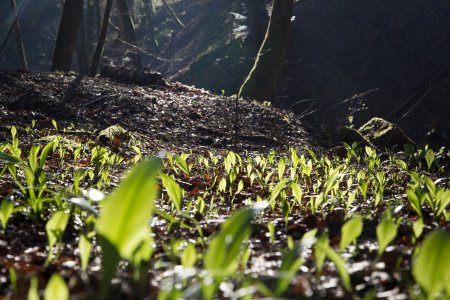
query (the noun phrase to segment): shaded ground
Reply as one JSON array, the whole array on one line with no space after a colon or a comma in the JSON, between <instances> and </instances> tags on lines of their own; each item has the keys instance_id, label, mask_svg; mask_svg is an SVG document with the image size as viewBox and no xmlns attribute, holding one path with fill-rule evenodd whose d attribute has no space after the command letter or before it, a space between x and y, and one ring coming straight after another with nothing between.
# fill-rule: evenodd
<instances>
[{"instance_id":1,"label":"shaded ground","mask_svg":"<svg viewBox=\"0 0 450 300\"><path fill-rule=\"evenodd\" d=\"M158 86L154 87L132 86L115 82L102 78L80 78L73 74L66 75L62 74L20 72L13 73L0 72L0 90L1 124L3 131L8 131L6 127L14 124L22 126L29 125L32 119L37 120L37 126L47 126L51 124L51 119L55 119L62 127L72 123L78 128L92 132L117 124L132 132L138 133L154 144L169 144L181 146L208 146L216 148L231 148L234 142L235 98L213 95L205 91L175 83L165 87ZM313 142L300 123L291 113L245 101L239 101L238 116L239 131L238 136L238 149L257 149L292 145L302 145Z\"/></svg>"}]
</instances>

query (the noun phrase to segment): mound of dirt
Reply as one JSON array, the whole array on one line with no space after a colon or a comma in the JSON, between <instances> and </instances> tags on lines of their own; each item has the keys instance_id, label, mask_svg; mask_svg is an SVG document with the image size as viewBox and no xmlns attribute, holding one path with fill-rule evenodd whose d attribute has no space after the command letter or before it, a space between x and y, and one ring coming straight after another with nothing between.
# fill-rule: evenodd
<instances>
[{"instance_id":1,"label":"mound of dirt","mask_svg":"<svg viewBox=\"0 0 450 300\"><path fill-rule=\"evenodd\" d=\"M235 105L234 98L214 95L208 92L177 83L170 84L166 86L145 86L129 85L103 78L79 77L75 74L16 72L0 72L0 129L5 133L10 125L25 126L36 120L37 126L51 126L52 119L56 120L60 128L73 124L77 127L93 133L113 125L119 125L131 132L136 133L148 141L152 141L156 146L171 145L183 147L203 146L219 148L230 148L234 146ZM264 149L282 147L289 145L298 147L315 143L299 121L291 113L256 103L239 101L237 118L238 124L238 149Z\"/></svg>"}]
</instances>

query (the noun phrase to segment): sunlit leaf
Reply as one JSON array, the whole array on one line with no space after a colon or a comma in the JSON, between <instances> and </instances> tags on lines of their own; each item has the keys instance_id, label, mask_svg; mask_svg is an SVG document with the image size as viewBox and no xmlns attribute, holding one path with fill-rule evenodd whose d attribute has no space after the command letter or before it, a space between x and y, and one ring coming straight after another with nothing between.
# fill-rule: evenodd
<instances>
[{"instance_id":1,"label":"sunlit leaf","mask_svg":"<svg viewBox=\"0 0 450 300\"><path fill-rule=\"evenodd\" d=\"M219 233L213 237L204 258L204 266L209 271L212 276L217 276L221 278L233 273L237 267L237 260L240 249L243 242L250 234L250 223L258 213L267 207L268 203L264 201L253 204L252 208L243 209L237 212L224 223L221 225L221 229Z\"/></svg>"},{"instance_id":2,"label":"sunlit leaf","mask_svg":"<svg viewBox=\"0 0 450 300\"><path fill-rule=\"evenodd\" d=\"M412 227L413 229L414 236L415 238L419 238L423 231L424 223L423 225L423 220L424 219L420 218L418 220L414 222Z\"/></svg>"},{"instance_id":3,"label":"sunlit leaf","mask_svg":"<svg viewBox=\"0 0 450 300\"><path fill-rule=\"evenodd\" d=\"M48 239L49 246L50 248L54 246L59 240L61 240L69 219L69 214L66 213L62 211L58 211L52 216L46 224L46 226L45 226Z\"/></svg>"},{"instance_id":4,"label":"sunlit leaf","mask_svg":"<svg viewBox=\"0 0 450 300\"><path fill-rule=\"evenodd\" d=\"M414 209L419 215L422 219L422 210L420 200L418 196L416 194L414 190L410 189L408 189L407 192L407 197L409 201L409 202Z\"/></svg>"},{"instance_id":5,"label":"sunlit leaf","mask_svg":"<svg viewBox=\"0 0 450 300\"><path fill-rule=\"evenodd\" d=\"M392 241L397 236L397 232L398 224L391 219L392 218L384 217L381 221L377 226L376 228L376 232L378 243L379 248L378 251L378 256L382 255L385 249Z\"/></svg>"},{"instance_id":6,"label":"sunlit leaf","mask_svg":"<svg viewBox=\"0 0 450 300\"><path fill-rule=\"evenodd\" d=\"M155 158L139 165L134 168L123 181L115 192L104 201L104 206L97 224L97 232L114 244L123 258L130 258L133 252L137 247L149 233L148 219L153 210L154 204L154 199L157 193L157 188L155 180L161 165L161 160Z\"/></svg>"},{"instance_id":7,"label":"sunlit leaf","mask_svg":"<svg viewBox=\"0 0 450 300\"><path fill-rule=\"evenodd\" d=\"M41 154L39 160L39 164L37 165L41 168L43 168L45 164L45 162L49 154L49 153L53 148L55 143L54 142L50 142L52 143L49 143L42 149Z\"/></svg>"},{"instance_id":8,"label":"sunlit leaf","mask_svg":"<svg viewBox=\"0 0 450 300\"><path fill-rule=\"evenodd\" d=\"M176 156L175 160L178 166L185 174L189 175L189 169L186 160L180 156Z\"/></svg>"},{"instance_id":9,"label":"sunlit leaf","mask_svg":"<svg viewBox=\"0 0 450 300\"><path fill-rule=\"evenodd\" d=\"M444 211L450 203L450 190L440 190L437 194L437 202L438 207L437 212L437 216L440 216Z\"/></svg>"},{"instance_id":10,"label":"sunlit leaf","mask_svg":"<svg viewBox=\"0 0 450 300\"><path fill-rule=\"evenodd\" d=\"M443 231L435 231L427 236L421 245L419 252L412 266L412 272L416 281L422 288L426 292L428 299L434 299L437 293L447 288L450 282L450 260L446 259L450 251L450 233Z\"/></svg>"},{"instance_id":11,"label":"sunlit leaf","mask_svg":"<svg viewBox=\"0 0 450 300\"><path fill-rule=\"evenodd\" d=\"M276 199L282 190L285 188L288 181L288 179L284 179L277 183L277 184L271 192L269 202L272 207L273 207Z\"/></svg>"},{"instance_id":12,"label":"sunlit leaf","mask_svg":"<svg viewBox=\"0 0 450 300\"><path fill-rule=\"evenodd\" d=\"M290 250L284 253L279 271L279 274L276 283L275 290L274 292L275 296L281 296L286 290L288 288L291 281L301 266L302 262L300 255L302 248L302 244L297 244Z\"/></svg>"},{"instance_id":13,"label":"sunlit leaf","mask_svg":"<svg viewBox=\"0 0 450 300\"><path fill-rule=\"evenodd\" d=\"M123 258L133 261L133 256L149 238L150 234L150 229L148 225L148 220L154 208L154 200L157 194L156 177L162 165L161 159L156 158L145 161L133 168L113 194L103 201L104 205L102 212L97 222L97 230L102 247L103 257L103 278L100 298L105 299L107 288L121 258Z\"/></svg>"},{"instance_id":14,"label":"sunlit leaf","mask_svg":"<svg viewBox=\"0 0 450 300\"><path fill-rule=\"evenodd\" d=\"M346 264L342 257L328 245L327 245L325 246L324 247L324 251L327 257L336 265L336 269L338 270L341 280L346 290L351 291L352 289L350 278L350 277L348 273Z\"/></svg>"},{"instance_id":15,"label":"sunlit leaf","mask_svg":"<svg viewBox=\"0 0 450 300\"><path fill-rule=\"evenodd\" d=\"M218 187L218 191L221 192L225 192L226 190L227 183L225 178L222 178L219 183Z\"/></svg>"},{"instance_id":16,"label":"sunlit leaf","mask_svg":"<svg viewBox=\"0 0 450 300\"><path fill-rule=\"evenodd\" d=\"M271 242L274 242L275 236L275 227L273 223L269 222L267 225L268 231L269 231L270 239Z\"/></svg>"},{"instance_id":17,"label":"sunlit leaf","mask_svg":"<svg viewBox=\"0 0 450 300\"><path fill-rule=\"evenodd\" d=\"M78 249L79 247L81 266L83 271L86 271L89 262L90 254L92 249L92 245L88 239L83 233L79 238Z\"/></svg>"},{"instance_id":18,"label":"sunlit leaf","mask_svg":"<svg viewBox=\"0 0 450 300\"><path fill-rule=\"evenodd\" d=\"M9 199L5 198L6 199L3 199L1 203L0 214L0 220L2 224L3 230L6 230L7 224L10 217L13 212L13 205Z\"/></svg>"},{"instance_id":19,"label":"sunlit leaf","mask_svg":"<svg viewBox=\"0 0 450 300\"><path fill-rule=\"evenodd\" d=\"M177 211L180 211L181 209L182 193L182 189L174 179L168 175L161 173L160 176L161 179L164 187L166 188L167 192L168 195L170 199L174 204Z\"/></svg>"},{"instance_id":20,"label":"sunlit leaf","mask_svg":"<svg viewBox=\"0 0 450 300\"><path fill-rule=\"evenodd\" d=\"M326 257L326 253L324 249L327 247L329 242L328 233L323 233L316 242L315 244L314 251L316 265L318 272L321 272Z\"/></svg>"},{"instance_id":21,"label":"sunlit leaf","mask_svg":"<svg viewBox=\"0 0 450 300\"><path fill-rule=\"evenodd\" d=\"M291 185L292 193L295 199L300 206L302 205L302 203L303 193L301 188L299 184L294 182Z\"/></svg>"},{"instance_id":22,"label":"sunlit leaf","mask_svg":"<svg viewBox=\"0 0 450 300\"><path fill-rule=\"evenodd\" d=\"M39 295L38 286L38 280L36 276L32 276L30 280L30 286L27 295L27 300L38 300L40 299Z\"/></svg>"},{"instance_id":23,"label":"sunlit leaf","mask_svg":"<svg viewBox=\"0 0 450 300\"><path fill-rule=\"evenodd\" d=\"M44 299L47 300L52 300L56 299L61 300L65 300L69 299L69 290L64 280L58 273L54 273L51 277L45 289L44 294Z\"/></svg>"},{"instance_id":24,"label":"sunlit leaf","mask_svg":"<svg viewBox=\"0 0 450 300\"><path fill-rule=\"evenodd\" d=\"M281 158L278 163L277 172L278 170L278 179L281 180L282 180L285 170L286 166L286 162L284 158Z\"/></svg>"},{"instance_id":25,"label":"sunlit leaf","mask_svg":"<svg viewBox=\"0 0 450 300\"><path fill-rule=\"evenodd\" d=\"M191 268L195 265L197 258L197 252L194 245L191 243L189 243L184 250L181 256L181 262L184 268Z\"/></svg>"},{"instance_id":26,"label":"sunlit leaf","mask_svg":"<svg viewBox=\"0 0 450 300\"><path fill-rule=\"evenodd\" d=\"M432 149L428 149L425 155L425 159L427 164L427 166L428 169L429 171L435 159L435 154L433 150Z\"/></svg>"},{"instance_id":27,"label":"sunlit leaf","mask_svg":"<svg viewBox=\"0 0 450 300\"><path fill-rule=\"evenodd\" d=\"M363 228L363 220L362 216L357 216L349 220L342 226L341 231L341 237L339 249L342 252L347 246L358 238L362 232Z\"/></svg>"}]
</instances>

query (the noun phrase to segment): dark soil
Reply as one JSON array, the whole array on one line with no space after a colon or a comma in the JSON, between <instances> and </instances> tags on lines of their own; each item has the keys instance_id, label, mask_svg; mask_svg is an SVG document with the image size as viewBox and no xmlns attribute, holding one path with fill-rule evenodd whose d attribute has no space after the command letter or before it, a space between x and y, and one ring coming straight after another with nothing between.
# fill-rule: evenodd
<instances>
[{"instance_id":1,"label":"dark soil","mask_svg":"<svg viewBox=\"0 0 450 300\"><path fill-rule=\"evenodd\" d=\"M144 139L162 148L164 144L189 147L196 146L204 146L222 149L234 147L235 99L231 97L213 95L206 91L175 83L168 86L146 86L128 85L102 78L79 77L75 74L36 73L26 72L0 72L0 105L1 109L0 124L3 132L9 132L8 127L12 125L21 126L29 125L34 118L38 126L51 126L51 120L55 119L61 128L73 123L76 128L92 132L117 124L132 132L140 134ZM324 144L320 139L313 141L302 125L292 113L269 107L253 102L239 101L237 115L238 124L237 149L267 149L291 145Z\"/></svg>"}]
</instances>

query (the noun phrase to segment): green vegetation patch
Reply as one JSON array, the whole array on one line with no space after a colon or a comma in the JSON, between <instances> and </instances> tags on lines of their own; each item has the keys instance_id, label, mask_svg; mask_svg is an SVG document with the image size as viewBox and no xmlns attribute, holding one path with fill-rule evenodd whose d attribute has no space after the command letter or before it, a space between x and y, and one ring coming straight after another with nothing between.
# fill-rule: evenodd
<instances>
[{"instance_id":1,"label":"green vegetation patch","mask_svg":"<svg viewBox=\"0 0 450 300\"><path fill-rule=\"evenodd\" d=\"M0 145L0 252L4 253L0 270L0 296L12 298L25 296L67 299L74 295L86 299L134 298L193 299L280 297L291 298L381 298L386 296L421 299L448 299L450 295L450 276L448 264L443 257L450 246L450 199L449 152L444 149L415 149L408 147L398 152L383 152L369 145L345 144L345 155L335 156L306 148L237 153L225 150L189 149L152 149L143 141L130 146L126 143L100 144L84 133L64 131L64 138L59 133L54 129L19 131L13 126L7 140Z\"/></svg>"}]
</instances>

